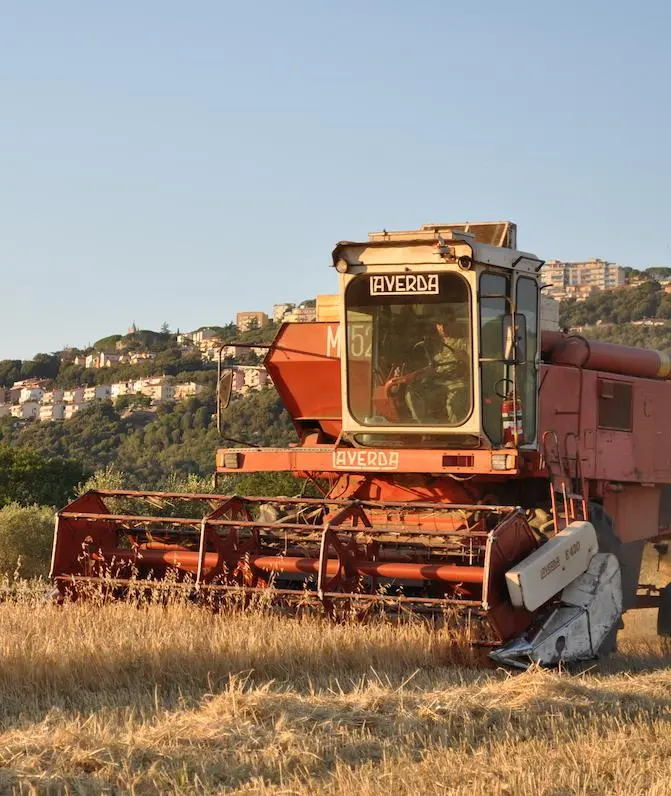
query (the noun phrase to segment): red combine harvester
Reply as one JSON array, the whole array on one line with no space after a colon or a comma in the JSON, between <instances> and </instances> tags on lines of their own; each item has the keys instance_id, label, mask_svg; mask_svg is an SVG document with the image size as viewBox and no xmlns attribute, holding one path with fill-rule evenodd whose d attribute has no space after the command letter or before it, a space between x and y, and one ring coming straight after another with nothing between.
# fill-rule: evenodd
<instances>
[{"instance_id":1,"label":"red combine harvester","mask_svg":"<svg viewBox=\"0 0 671 796\"><path fill-rule=\"evenodd\" d=\"M282 450L238 445L216 451L216 476L285 470L312 482L323 497L253 497L110 491L89 492L58 513L51 574L62 594L75 594L93 580L123 590L128 584L155 586L165 579L186 583L195 593L267 591L276 601L320 601L330 613L339 606L388 604L425 612L465 608L492 645L492 658L513 665L587 659L612 650L623 609L658 605L660 632L671 632L669 591L638 587L643 545L670 524L671 432L664 415L671 402L670 361L664 353L593 342L543 327L538 279L542 260L516 249L516 225L507 223L427 225L415 231L373 233L366 242L339 242L332 255L341 286L334 313L314 323L283 324L269 349L265 365L295 425L300 442ZM219 406L228 405L230 375L220 369Z\"/></svg>"}]
</instances>

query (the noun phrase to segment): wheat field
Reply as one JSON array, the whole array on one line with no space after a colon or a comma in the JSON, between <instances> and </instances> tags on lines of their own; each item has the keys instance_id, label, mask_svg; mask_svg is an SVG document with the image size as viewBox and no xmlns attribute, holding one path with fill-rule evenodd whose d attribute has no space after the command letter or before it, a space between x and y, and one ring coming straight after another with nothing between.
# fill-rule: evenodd
<instances>
[{"instance_id":1,"label":"wheat field","mask_svg":"<svg viewBox=\"0 0 671 796\"><path fill-rule=\"evenodd\" d=\"M261 609L216 614L191 604L150 605L78 603L59 606L43 602L43 591L23 585L0 604L0 793L62 793L435 794L668 794L671 790L671 660L639 614L633 614L619 653L608 661L581 671L531 671L515 674L486 665L478 652L453 646L453 630L431 628L421 622L353 624L333 624L318 617L288 618Z\"/></svg>"}]
</instances>

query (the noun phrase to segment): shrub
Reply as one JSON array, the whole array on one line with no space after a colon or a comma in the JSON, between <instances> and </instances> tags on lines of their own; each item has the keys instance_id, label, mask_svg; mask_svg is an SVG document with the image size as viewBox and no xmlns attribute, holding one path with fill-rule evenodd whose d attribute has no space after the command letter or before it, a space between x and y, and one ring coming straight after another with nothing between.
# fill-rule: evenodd
<instances>
[{"instance_id":1,"label":"shrub","mask_svg":"<svg viewBox=\"0 0 671 796\"><path fill-rule=\"evenodd\" d=\"M128 489L127 477L125 473L119 470L115 465L111 464L103 468L97 470L89 478L78 485L76 491L76 495L80 496L91 490L114 489Z\"/></svg>"},{"instance_id":2,"label":"shrub","mask_svg":"<svg viewBox=\"0 0 671 796\"><path fill-rule=\"evenodd\" d=\"M37 505L29 506L21 506L17 503L12 503L0 509L0 573L14 573L17 569L20 575L27 578L48 575L54 528L54 512L50 507Z\"/></svg>"},{"instance_id":3,"label":"shrub","mask_svg":"<svg viewBox=\"0 0 671 796\"><path fill-rule=\"evenodd\" d=\"M0 504L8 505L14 502L27 506L35 504L44 505L62 506L70 500L78 482L82 480L84 472L81 464L73 459L45 456L36 450L16 447L2 442L0 446Z\"/></svg>"}]
</instances>

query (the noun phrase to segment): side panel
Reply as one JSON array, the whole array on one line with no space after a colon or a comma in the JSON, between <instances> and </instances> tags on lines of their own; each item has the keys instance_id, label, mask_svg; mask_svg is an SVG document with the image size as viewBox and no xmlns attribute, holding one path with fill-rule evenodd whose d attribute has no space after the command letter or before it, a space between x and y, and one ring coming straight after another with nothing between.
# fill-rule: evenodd
<instances>
[{"instance_id":1,"label":"side panel","mask_svg":"<svg viewBox=\"0 0 671 796\"><path fill-rule=\"evenodd\" d=\"M597 452L595 477L607 481L656 484L671 482L671 427L668 423L668 414L671 403L671 383L616 375L591 373L596 382L593 404L597 409L596 428L596 440Z\"/></svg>"},{"instance_id":2,"label":"side panel","mask_svg":"<svg viewBox=\"0 0 671 796\"><path fill-rule=\"evenodd\" d=\"M556 432L560 441L565 439L567 435L574 435L578 433L580 428L579 415L581 408L581 372L578 368L560 366L542 365L540 369L539 380L539 440L543 440L543 435L547 432ZM586 475L591 466L583 461L583 469Z\"/></svg>"},{"instance_id":3,"label":"side panel","mask_svg":"<svg viewBox=\"0 0 671 796\"><path fill-rule=\"evenodd\" d=\"M634 386L633 416L634 424L634 456L637 466L641 471L643 480L647 480L648 473L652 476L650 480L659 481L667 483L671 482L671 424L669 424L669 411L671 407L671 383L651 380L639 380Z\"/></svg>"},{"instance_id":4,"label":"side panel","mask_svg":"<svg viewBox=\"0 0 671 796\"><path fill-rule=\"evenodd\" d=\"M337 436L341 427L340 356L338 334L338 323L287 323L282 325L265 360L265 366L283 401L284 405L294 421L313 421L329 436Z\"/></svg>"},{"instance_id":5,"label":"side panel","mask_svg":"<svg viewBox=\"0 0 671 796\"><path fill-rule=\"evenodd\" d=\"M616 535L625 543L643 540L657 536L659 532L660 506L661 488L653 486L644 486L636 484L628 484L619 492L607 491L604 500L604 508L614 521Z\"/></svg>"},{"instance_id":6,"label":"side panel","mask_svg":"<svg viewBox=\"0 0 671 796\"><path fill-rule=\"evenodd\" d=\"M56 516L56 522L52 553L50 577L72 574L83 574L85 552L92 548L94 553L99 549L111 549L116 547L118 539L117 527L109 522L86 519L64 518L59 511ZM103 515L110 513L98 494L91 492L87 492L66 507L63 512L85 512Z\"/></svg>"},{"instance_id":7,"label":"side panel","mask_svg":"<svg viewBox=\"0 0 671 796\"><path fill-rule=\"evenodd\" d=\"M564 365L543 365L541 369L540 414L540 434L554 430L562 442L568 437L579 438L582 475L591 480L636 484L646 483L655 484L671 483L671 426L666 422L671 401L671 383L616 374L591 371Z\"/></svg>"},{"instance_id":8,"label":"side panel","mask_svg":"<svg viewBox=\"0 0 671 796\"><path fill-rule=\"evenodd\" d=\"M633 434L628 432L596 429L596 468L594 474L595 478L601 480L628 481L639 481L639 476L634 451L634 441Z\"/></svg>"}]
</instances>

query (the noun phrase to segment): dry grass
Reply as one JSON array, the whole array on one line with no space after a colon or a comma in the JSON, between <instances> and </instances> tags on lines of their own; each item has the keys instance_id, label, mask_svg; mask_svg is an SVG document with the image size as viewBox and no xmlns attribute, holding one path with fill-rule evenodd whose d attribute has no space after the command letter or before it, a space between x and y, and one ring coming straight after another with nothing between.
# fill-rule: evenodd
<instances>
[{"instance_id":1,"label":"dry grass","mask_svg":"<svg viewBox=\"0 0 671 796\"><path fill-rule=\"evenodd\" d=\"M46 606L26 588L15 602L0 603L0 792L106 793L415 794L667 794L671 781L671 661L656 639L639 635L623 642L621 653L600 666L581 673L532 671L518 675L481 666L471 652L456 658L448 630L431 630L420 624L333 625L315 618L290 619L257 612L219 616L187 604L139 609L126 604Z\"/></svg>"}]
</instances>

